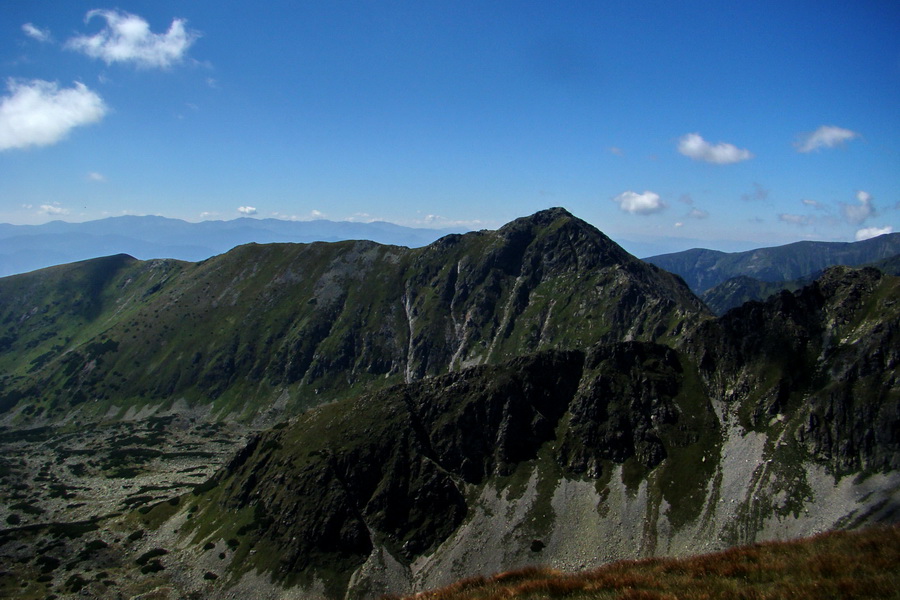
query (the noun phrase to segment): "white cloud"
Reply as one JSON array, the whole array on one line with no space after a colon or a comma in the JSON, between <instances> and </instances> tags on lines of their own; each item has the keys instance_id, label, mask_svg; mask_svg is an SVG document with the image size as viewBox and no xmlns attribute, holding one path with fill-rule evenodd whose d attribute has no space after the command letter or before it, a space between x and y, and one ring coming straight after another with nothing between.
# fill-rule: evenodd
<instances>
[{"instance_id":1,"label":"white cloud","mask_svg":"<svg viewBox=\"0 0 900 600\"><path fill-rule=\"evenodd\" d=\"M872 200L872 196L867 192L861 190L856 193L858 204L849 204L841 203L841 210L846 220L852 224L860 224L870 217L876 215L876 210Z\"/></svg>"},{"instance_id":2,"label":"white cloud","mask_svg":"<svg viewBox=\"0 0 900 600\"><path fill-rule=\"evenodd\" d=\"M30 23L25 23L22 27L23 32L30 37L40 42L44 43L52 41L52 38L49 30L41 29Z\"/></svg>"},{"instance_id":3,"label":"white cloud","mask_svg":"<svg viewBox=\"0 0 900 600\"><path fill-rule=\"evenodd\" d=\"M257 208L250 206L241 206L237 209L241 214L248 215L253 215L257 213Z\"/></svg>"},{"instance_id":4,"label":"white cloud","mask_svg":"<svg viewBox=\"0 0 900 600\"><path fill-rule=\"evenodd\" d=\"M190 47L199 36L198 32L186 30L184 19L174 19L168 31L163 34L152 33L148 23L142 17L121 11L105 10L92 10L87 13L86 22L97 16L106 20L106 27L94 36L78 36L71 39L66 43L67 47L110 64L115 62L132 63L138 66L165 68L181 61Z\"/></svg>"},{"instance_id":5,"label":"white cloud","mask_svg":"<svg viewBox=\"0 0 900 600\"><path fill-rule=\"evenodd\" d=\"M94 182L106 182L106 178L103 174L96 172L91 172L87 174L87 180Z\"/></svg>"},{"instance_id":6,"label":"white cloud","mask_svg":"<svg viewBox=\"0 0 900 600\"><path fill-rule=\"evenodd\" d=\"M380 220L367 213L357 212L359 213L355 213L346 219L347 221L354 222L371 223Z\"/></svg>"},{"instance_id":7,"label":"white cloud","mask_svg":"<svg viewBox=\"0 0 900 600\"><path fill-rule=\"evenodd\" d=\"M632 214L647 215L659 212L666 208L666 204L661 199L659 195L650 191L645 191L642 195L629 190L611 199L620 205L621 210Z\"/></svg>"},{"instance_id":8,"label":"white cloud","mask_svg":"<svg viewBox=\"0 0 900 600\"><path fill-rule=\"evenodd\" d=\"M69 213L69 210L62 207L57 203L53 204L47 204L41 205L38 212L41 214L52 215L54 216L65 215Z\"/></svg>"},{"instance_id":9,"label":"white cloud","mask_svg":"<svg viewBox=\"0 0 900 600\"><path fill-rule=\"evenodd\" d=\"M458 228L473 229L482 228L486 223L479 219L455 219L436 214L426 214L424 217L405 221L399 224L412 227L420 227L436 229Z\"/></svg>"},{"instance_id":10,"label":"white cloud","mask_svg":"<svg viewBox=\"0 0 900 600\"><path fill-rule=\"evenodd\" d=\"M861 241L873 238L882 235L894 232L892 226L886 226L881 228L877 227L869 227L858 230L855 237L857 241Z\"/></svg>"},{"instance_id":11,"label":"white cloud","mask_svg":"<svg viewBox=\"0 0 900 600\"><path fill-rule=\"evenodd\" d=\"M624 152L621 148L613 146L609 148L609 151L613 154L619 156L624 156Z\"/></svg>"},{"instance_id":12,"label":"white cloud","mask_svg":"<svg viewBox=\"0 0 900 600\"><path fill-rule=\"evenodd\" d=\"M730 164L748 160L753 157L752 153L745 149L740 149L731 144L725 143L711 144L705 140L697 133L689 133L680 138L678 144L678 152L695 160L699 160L716 164Z\"/></svg>"},{"instance_id":13,"label":"white cloud","mask_svg":"<svg viewBox=\"0 0 900 600\"><path fill-rule=\"evenodd\" d=\"M705 219L709 217L708 211L697 208L693 208L687 215L688 218L701 219Z\"/></svg>"},{"instance_id":14,"label":"white cloud","mask_svg":"<svg viewBox=\"0 0 900 600\"><path fill-rule=\"evenodd\" d=\"M802 202L804 205L812 207L818 209L823 209L824 207L825 206L821 203L815 200L811 199L803 199Z\"/></svg>"},{"instance_id":15,"label":"white cloud","mask_svg":"<svg viewBox=\"0 0 900 600\"><path fill-rule=\"evenodd\" d=\"M73 88L60 89L57 83L40 80L24 81L10 79L6 82L9 94L0 100L0 150L51 145L63 139L71 129L100 121L108 110L99 95L77 81Z\"/></svg>"},{"instance_id":16,"label":"white cloud","mask_svg":"<svg viewBox=\"0 0 900 600\"><path fill-rule=\"evenodd\" d=\"M851 140L860 136L859 133L846 129L834 126L823 125L813 132L801 134L798 139L794 144L798 152L806 153L823 148L832 148L836 146L842 145L847 141Z\"/></svg>"}]
</instances>

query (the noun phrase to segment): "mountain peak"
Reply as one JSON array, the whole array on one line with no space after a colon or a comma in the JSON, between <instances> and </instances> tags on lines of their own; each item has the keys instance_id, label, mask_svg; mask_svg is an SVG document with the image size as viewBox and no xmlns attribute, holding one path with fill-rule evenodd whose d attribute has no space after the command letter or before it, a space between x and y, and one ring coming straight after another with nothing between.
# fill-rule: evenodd
<instances>
[{"instance_id":1,"label":"mountain peak","mask_svg":"<svg viewBox=\"0 0 900 600\"><path fill-rule=\"evenodd\" d=\"M573 215L562 207L553 207L513 221L498 229L496 233L513 252L516 248L523 250L527 246L533 246L545 266L564 263L564 268L574 267L592 269L616 264L624 266L629 265L637 269L643 268L639 261L593 225Z\"/></svg>"},{"instance_id":2,"label":"mountain peak","mask_svg":"<svg viewBox=\"0 0 900 600\"><path fill-rule=\"evenodd\" d=\"M502 233L514 230L528 229L529 230L549 227L562 222L574 221L588 226L588 224L575 216L565 209L561 207L554 207L545 209L528 216L518 218L504 225L497 230Z\"/></svg>"},{"instance_id":3,"label":"mountain peak","mask_svg":"<svg viewBox=\"0 0 900 600\"><path fill-rule=\"evenodd\" d=\"M537 223L550 223L561 218L577 219L575 216L563 207L551 207L537 212L529 216L523 217L522 220L527 220Z\"/></svg>"}]
</instances>

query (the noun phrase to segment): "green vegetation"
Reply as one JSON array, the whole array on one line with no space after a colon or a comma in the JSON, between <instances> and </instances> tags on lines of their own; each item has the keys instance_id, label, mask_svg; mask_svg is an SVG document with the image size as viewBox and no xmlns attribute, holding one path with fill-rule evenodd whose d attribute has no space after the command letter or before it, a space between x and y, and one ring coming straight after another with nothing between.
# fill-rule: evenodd
<instances>
[{"instance_id":1,"label":"green vegetation","mask_svg":"<svg viewBox=\"0 0 900 600\"><path fill-rule=\"evenodd\" d=\"M829 493L819 474L877 477L898 470L896 411L900 395L894 372L900 358L900 280L870 270L833 269L811 286L738 308L715 320L676 277L633 259L594 228L557 209L513 222L498 231L448 237L426 248L412 250L367 243L250 245L197 264L112 257L0 280L0 412L13 429L0 429L0 442L12 450L0 462L7 526L0 537L10 575L0 582L0 594L88 593L111 578L74 578L79 561L102 561L177 531L171 557L161 548L107 567L118 579L125 571L152 588L172 584L178 560L205 551L203 586L222 590L251 572L277 585L323 585L331 596L344 598L352 574L378 551L404 566L422 561L425 569L472 568L455 554L474 522L509 533L498 550L507 556L589 561L593 530L564 549L568 514L581 525L596 517L602 530L626 512L629 523L604 556L696 548L689 534L723 543L751 540L783 519L800 529L811 526L805 511ZM696 593L713 597L746 582L749 597L789 593L753 566L766 560L757 556L721 573L708 562L641 561L614 590L605 579L532 571L472 582L465 590L510 584L504 595L650 598L681 594L652 587L662 575L723 586ZM38 523L65 508L93 515L89 494L72 477L102 480L126 515L74 522ZM847 509L843 527L886 518L892 505L876 489ZM204 480L238 433L278 421L277 427L256 433L226 466ZM475 504L490 489L509 501L507 514L493 515ZM18 447L40 444L43 458L17 457ZM31 538L48 540L31 558L22 558ZM80 434L90 426L110 428L88 441ZM821 583L828 593L846 592L848 583ZM171 463L164 485L152 481Z\"/></svg>"},{"instance_id":2,"label":"green vegetation","mask_svg":"<svg viewBox=\"0 0 900 600\"><path fill-rule=\"evenodd\" d=\"M439 374L475 362L497 362L542 349L579 347L627 335L653 340L682 325L708 316L696 298L675 278L633 258L595 229L558 208L515 221L498 231L453 236L416 250L364 242L246 245L198 264L111 257L0 279L0 373L0 409L24 408L17 418L24 423L38 415L59 419L77 406L84 418L95 419L147 407L170 408L177 398L193 405L211 405L219 418L252 420L278 397L287 398L286 417L329 401L380 389L407 379ZM141 467L137 464L110 472L115 477L135 475Z\"/></svg>"}]
</instances>

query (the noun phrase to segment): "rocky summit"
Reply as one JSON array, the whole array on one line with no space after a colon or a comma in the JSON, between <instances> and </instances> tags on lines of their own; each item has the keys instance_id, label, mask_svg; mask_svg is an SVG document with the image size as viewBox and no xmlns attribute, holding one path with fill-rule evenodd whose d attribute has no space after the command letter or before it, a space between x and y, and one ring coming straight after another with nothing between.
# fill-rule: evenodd
<instances>
[{"instance_id":1,"label":"rocky summit","mask_svg":"<svg viewBox=\"0 0 900 600\"><path fill-rule=\"evenodd\" d=\"M244 246L203 262L143 261L117 256L0 279L0 419L2 513L0 592L26 597L69 596L183 598L367 598L420 591L462 578L537 565L576 571L624 558L690 555L743 544L900 520L900 280L875 269L832 268L806 287L745 304L716 319L678 277L631 257L602 233L561 209L550 209L490 231L449 236L419 250L357 242Z\"/></svg>"}]
</instances>

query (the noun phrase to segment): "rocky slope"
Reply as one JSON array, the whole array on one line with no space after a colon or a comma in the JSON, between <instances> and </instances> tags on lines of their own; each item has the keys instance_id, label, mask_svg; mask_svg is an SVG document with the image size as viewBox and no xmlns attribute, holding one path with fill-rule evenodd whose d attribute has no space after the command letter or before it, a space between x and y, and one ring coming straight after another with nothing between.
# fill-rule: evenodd
<instances>
[{"instance_id":1,"label":"rocky slope","mask_svg":"<svg viewBox=\"0 0 900 600\"><path fill-rule=\"evenodd\" d=\"M260 589L257 571L275 578L269 597L279 597L281 585L310 596L363 597L447 584L459 578L537 563L575 570L621 558L698 553L765 539L784 539L828 529L900 520L900 385L896 374L900 359L900 281L874 270L837 269L795 294L785 293L766 303L752 303L718 321L710 321L672 347L650 342L599 343L583 351L552 351L404 385L312 410L294 423L258 436L190 502L191 522L178 521L181 533L172 540L186 557L229 539L236 540L234 559L219 574L238 590Z\"/></svg>"},{"instance_id":2,"label":"rocky slope","mask_svg":"<svg viewBox=\"0 0 900 600\"><path fill-rule=\"evenodd\" d=\"M365 598L444 585L463 577L537 564L576 570L622 558L691 554L759 540L789 538L824 530L900 520L900 280L873 269L833 269L807 288L744 305L715 320L677 277L633 259L599 232L559 208L516 221L497 231L451 236L418 250L366 243L248 246L198 264L113 257L0 280L0 399L5 424L0 443L23 458L0 460L0 515L9 526L0 532L0 592L27 598L93 596L154 597ZM33 463L59 498L39 499L21 477ZM255 429L291 413L297 416L256 434L225 464L222 448ZM205 463L180 462L209 434L218 444ZM183 495L187 476L223 464L212 478ZM114 489L123 469L142 479L139 489ZM80 485L74 477L80 469L99 483Z\"/></svg>"}]
</instances>

